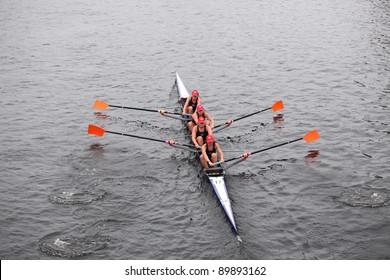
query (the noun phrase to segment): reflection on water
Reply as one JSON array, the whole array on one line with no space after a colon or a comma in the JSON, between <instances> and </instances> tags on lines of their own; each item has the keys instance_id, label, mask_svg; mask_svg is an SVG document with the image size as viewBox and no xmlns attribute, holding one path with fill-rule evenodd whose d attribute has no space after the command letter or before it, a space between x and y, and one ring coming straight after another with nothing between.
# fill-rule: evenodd
<instances>
[{"instance_id":1,"label":"reflection on water","mask_svg":"<svg viewBox=\"0 0 390 280\"><path fill-rule=\"evenodd\" d=\"M314 158L318 157L320 153L319 150L310 150L306 156L304 157L307 158Z\"/></svg>"}]
</instances>

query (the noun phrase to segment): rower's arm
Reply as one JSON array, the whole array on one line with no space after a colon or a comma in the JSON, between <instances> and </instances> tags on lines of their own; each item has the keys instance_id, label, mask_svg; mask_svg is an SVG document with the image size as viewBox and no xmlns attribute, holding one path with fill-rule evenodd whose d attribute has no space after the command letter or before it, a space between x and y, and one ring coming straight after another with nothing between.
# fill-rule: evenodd
<instances>
[{"instance_id":1,"label":"rower's arm","mask_svg":"<svg viewBox=\"0 0 390 280\"><path fill-rule=\"evenodd\" d=\"M187 113L187 109L189 104L189 98L187 98L186 101L185 105L184 105L182 114L186 114Z\"/></svg>"},{"instance_id":2,"label":"rower's arm","mask_svg":"<svg viewBox=\"0 0 390 280\"><path fill-rule=\"evenodd\" d=\"M213 134L211 129L209 125L206 125L206 128L209 136L210 134L212 137Z\"/></svg>"},{"instance_id":3,"label":"rower's arm","mask_svg":"<svg viewBox=\"0 0 390 280\"><path fill-rule=\"evenodd\" d=\"M198 117L196 111L194 114L193 112L192 119L195 123L197 126L198 122Z\"/></svg>"},{"instance_id":4,"label":"rower's arm","mask_svg":"<svg viewBox=\"0 0 390 280\"><path fill-rule=\"evenodd\" d=\"M224 156L219 144L217 143L216 142L216 147L219 157L220 155L220 159L219 161L223 163L224 161Z\"/></svg>"},{"instance_id":5,"label":"rower's arm","mask_svg":"<svg viewBox=\"0 0 390 280\"><path fill-rule=\"evenodd\" d=\"M199 146L199 143L198 145L196 138L197 126L194 126L193 130L192 131L192 141L196 148L200 147Z\"/></svg>"},{"instance_id":6,"label":"rower's arm","mask_svg":"<svg viewBox=\"0 0 390 280\"><path fill-rule=\"evenodd\" d=\"M214 119L213 119L209 113L207 113L207 118L211 123L210 127L213 129L215 125Z\"/></svg>"},{"instance_id":7,"label":"rower's arm","mask_svg":"<svg viewBox=\"0 0 390 280\"><path fill-rule=\"evenodd\" d=\"M202 147L202 153L203 157L209 165L210 161L211 162L208 156L207 157L206 148L207 145L205 143Z\"/></svg>"}]
</instances>

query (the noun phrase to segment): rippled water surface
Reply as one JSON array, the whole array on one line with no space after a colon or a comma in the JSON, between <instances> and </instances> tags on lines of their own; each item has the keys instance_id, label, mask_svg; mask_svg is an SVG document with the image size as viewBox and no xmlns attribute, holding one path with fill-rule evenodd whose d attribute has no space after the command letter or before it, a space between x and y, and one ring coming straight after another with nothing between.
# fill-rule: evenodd
<instances>
[{"instance_id":1,"label":"rippled water surface","mask_svg":"<svg viewBox=\"0 0 390 280\"><path fill-rule=\"evenodd\" d=\"M0 255L1 259L53 259L70 258L93 259L390 259L390 253L390 139L390 2L386 0L320 0L152 1L53 1L1 0L0 5L0 103L2 132L0 136ZM216 135L226 158L298 138L313 129L318 129L322 139L313 143L298 142L261 153L228 170L226 180L242 243L238 242L207 179L199 173L200 167L194 155L159 143L109 134L101 138L87 134L87 127L91 122L108 130L187 142L181 122L152 113L110 108L102 112L92 110L94 100L101 99L112 104L145 108L174 110L176 106L175 70L179 72L188 89L198 89L205 106L217 123L268 107L282 98L286 109L277 113L268 111L235 123Z\"/></svg>"}]
</instances>

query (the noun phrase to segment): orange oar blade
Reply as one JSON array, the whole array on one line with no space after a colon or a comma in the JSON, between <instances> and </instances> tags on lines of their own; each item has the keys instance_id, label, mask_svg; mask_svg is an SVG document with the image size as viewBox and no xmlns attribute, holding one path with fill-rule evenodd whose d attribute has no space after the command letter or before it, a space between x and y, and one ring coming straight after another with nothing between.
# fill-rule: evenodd
<instances>
[{"instance_id":1,"label":"orange oar blade","mask_svg":"<svg viewBox=\"0 0 390 280\"><path fill-rule=\"evenodd\" d=\"M276 102L272 107L272 108L275 112L280 110L284 108L284 104L283 104L282 100L280 100Z\"/></svg>"},{"instance_id":2,"label":"orange oar blade","mask_svg":"<svg viewBox=\"0 0 390 280\"><path fill-rule=\"evenodd\" d=\"M93 107L94 109L103 110L109 106L109 104L105 102L100 100L96 100Z\"/></svg>"},{"instance_id":3,"label":"orange oar blade","mask_svg":"<svg viewBox=\"0 0 390 280\"><path fill-rule=\"evenodd\" d=\"M99 136L103 136L106 131L106 130L103 129L97 126L93 125L89 125L88 130L88 134L93 134Z\"/></svg>"},{"instance_id":4,"label":"orange oar blade","mask_svg":"<svg viewBox=\"0 0 390 280\"><path fill-rule=\"evenodd\" d=\"M303 136L303 139L307 142L312 142L317 140L321 137L320 136L317 131L318 130L314 130L310 132Z\"/></svg>"}]
</instances>

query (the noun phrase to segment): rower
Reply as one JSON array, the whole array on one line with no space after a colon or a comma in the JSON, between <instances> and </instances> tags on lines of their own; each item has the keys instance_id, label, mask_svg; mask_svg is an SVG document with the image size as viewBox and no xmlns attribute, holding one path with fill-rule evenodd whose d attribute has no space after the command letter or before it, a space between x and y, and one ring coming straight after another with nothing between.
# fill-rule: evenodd
<instances>
[{"instance_id":1,"label":"rower","mask_svg":"<svg viewBox=\"0 0 390 280\"><path fill-rule=\"evenodd\" d=\"M201 147L205 143L207 135L212 135L212 132L210 126L205 123L205 121L204 117L200 116L198 119L198 124L195 126L194 127L192 133L192 141L197 149Z\"/></svg>"},{"instance_id":2,"label":"rower","mask_svg":"<svg viewBox=\"0 0 390 280\"><path fill-rule=\"evenodd\" d=\"M193 115L191 116L191 120L187 125L189 130L192 132L193 128L198 124L198 119L201 115L206 120L206 124L208 124L209 125L211 129L213 129L215 124L214 125L214 120L210 115L209 113L205 111L203 105L199 105L198 104L197 109Z\"/></svg>"},{"instance_id":3,"label":"rower","mask_svg":"<svg viewBox=\"0 0 390 280\"><path fill-rule=\"evenodd\" d=\"M193 114L196 110L197 106L201 105L201 100L199 96L199 94L197 90L193 90L190 97L189 96L186 100L185 106L184 104L182 115L188 114Z\"/></svg>"},{"instance_id":4,"label":"rower","mask_svg":"<svg viewBox=\"0 0 390 280\"><path fill-rule=\"evenodd\" d=\"M202 146L202 155L200 156L200 160L204 168L206 168L213 167L215 162L218 162L218 158L219 156L219 162L222 163L224 162L224 158L223 153L218 143L216 143L214 138L211 134L206 137L206 142L207 143Z\"/></svg>"}]
</instances>

